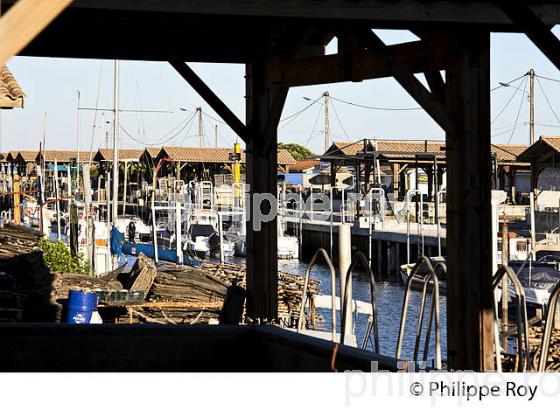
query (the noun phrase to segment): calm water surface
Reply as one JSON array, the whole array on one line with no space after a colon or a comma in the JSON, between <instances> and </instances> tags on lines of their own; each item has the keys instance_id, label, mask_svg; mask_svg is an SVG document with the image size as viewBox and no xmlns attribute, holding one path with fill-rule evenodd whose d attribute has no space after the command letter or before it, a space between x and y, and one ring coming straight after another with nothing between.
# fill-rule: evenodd
<instances>
[{"instance_id":1,"label":"calm water surface","mask_svg":"<svg viewBox=\"0 0 560 410\"><path fill-rule=\"evenodd\" d=\"M394 356L396 350L404 293L404 287L401 282L377 282L376 287L376 295L378 311L378 322L381 353L390 356ZM421 292L412 291L406 328L401 358L406 359L412 359L419 311L421 299ZM353 299L369 302L370 298L369 283L364 276L358 274L353 277ZM320 291L324 294L330 294L331 285L330 272L326 266L316 265L310 275L321 282ZM447 325L446 320L446 296L440 296L441 336L441 347L443 360L446 356ZM286 272L304 275L308 264L298 260L279 260L279 270ZM355 327L355 332L358 340L360 346L366 330L368 315L359 314ZM319 309L330 329L331 318L331 309ZM428 358L429 364L434 356L434 335L432 330L432 335ZM423 329L423 336L427 327L427 314L426 312ZM423 353L424 336L422 337L419 351ZM336 290L339 296L339 281L337 276ZM373 350L371 344L368 344L368 349ZM336 323L340 324L339 316ZM426 308L429 309L429 302Z\"/></svg>"}]
</instances>

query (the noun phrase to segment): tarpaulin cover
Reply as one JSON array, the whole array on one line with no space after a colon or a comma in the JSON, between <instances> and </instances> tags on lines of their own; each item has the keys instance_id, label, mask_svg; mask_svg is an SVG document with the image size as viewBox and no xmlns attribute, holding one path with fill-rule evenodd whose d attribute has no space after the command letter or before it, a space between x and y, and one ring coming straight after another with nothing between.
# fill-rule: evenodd
<instances>
[{"instance_id":1,"label":"tarpaulin cover","mask_svg":"<svg viewBox=\"0 0 560 410\"><path fill-rule=\"evenodd\" d=\"M547 289L551 287L560 280L560 273L552 264L533 262L531 264L531 268L530 270L528 261L520 272L523 261L510 261L509 265L516 273L521 284L525 287L529 287Z\"/></svg>"}]
</instances>

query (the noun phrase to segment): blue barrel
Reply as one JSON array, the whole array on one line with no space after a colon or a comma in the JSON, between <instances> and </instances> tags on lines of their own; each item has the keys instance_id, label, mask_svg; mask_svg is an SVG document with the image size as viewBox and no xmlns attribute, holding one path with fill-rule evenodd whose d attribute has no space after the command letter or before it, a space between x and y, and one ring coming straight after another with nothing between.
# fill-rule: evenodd
<instances>
[{"instance_id":1,"label":"blue barrel","mask_svg":"<svg viewBox=\"0 0 560 410\"><path fill-rule=\"evenodd\" d=\"M68 298L67 311L67 322L73 324L86 324L90 323L93 311L97 310L97 293L93 292L83 292L74 290L70 290Z\"/></svg>"}]
</instances>

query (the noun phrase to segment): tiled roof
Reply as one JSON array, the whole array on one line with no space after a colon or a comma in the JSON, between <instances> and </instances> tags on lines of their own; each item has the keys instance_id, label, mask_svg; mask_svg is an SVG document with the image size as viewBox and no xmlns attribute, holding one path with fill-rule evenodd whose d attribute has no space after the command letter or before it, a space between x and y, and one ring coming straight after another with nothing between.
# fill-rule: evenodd
<instances>
[{"instance_id":1,"label":"tiled roof","mask_svg":"<svg viewBox=\"0 0 560 410\"><path fill-rule=\"evenodd\" d=\"M296 162L296 161L293 157L288 151L284 149L280 149L279 151L278 149L278 154L277 161L279 165L288 165L293 166Z\"/></svg>"},{"instance_id":2,"label":"tiled roof","mask_svg":"<svg viewBox=\"0 0 560 410\"><path fill-rule=\"evenodd\" d=\"M65 163L69 162L71 158L77 158L77 151L55 150L45 150L44 153L44 158L45 162L52 162L56 159L58 163ZM90 151L80 151L79 157L79 161L82 162L89 161L90 157ZM37 153L36 159L38 162L41 158L41 153ZM95 155L95 152L92 154Z\"/></svg>"},{"instance_id":3,"label":"tiled roof","mask_svg":"<svg viewBox=\"0 0 560 410\"><path fill-rule=\"evenodd\" d=\"M158 155L159 156L165 156L177 161L188 162L213 163L230 163L229 154L233 152L233 150L229 148L211 147L206 148L196 147L163 147ZM278 151L277 161L279 165L292 165L296 163L295 159L291 155L287 150L282 149ZM243 151L242 155L241 162L245 162L245 155Z\"/></svg>"},{"instance_id":4,"label":"tiled roof","mask_svg":"<svg viewBox=\"0 0 560 410\"><path fill-rule=\"evenodd\" d=\"M11 108L18 107L23 108L23 101L24 93L20 86L6 65L0 65L0 108Z\"/></svg>"},{"instance_id":5,"label":"tiled roof","mask_svg":"<svg viewBox=\"0 0 560 410\"><path fill-rule=\"evenodd\" d=\"M118 155L119 161L128 160L139 160L142 156L145 150L137 149L118 149ZM113 150L108 148L102 148L97 151L94 157L94 161L113 161Z\"/></svg>"},{"instance_id":6,"label":"tiled roof","mask_svg":"<svg viewBox=\"0 0 560 410\"><path fill-rule=\"evenodd\" d=\"M290 167L291 172L292 171L303 171L317 166L320 164L320 160L311 159L308 159L304 160L296 160L296 163Z\"/></svg>"},{"instance_id":7,"label":"tiled roof","mask_svg":"<svg viewBox=\"0 0 560 410\"><path fill-rule=\"evenodd\" d=\"M154 158L158 155L161 150L161 148L155 147L148 147L145 149L152 158Z\"/></svg>"},{"instance_id":8,"label":"tiled roof","mask_svg":"<svg viewBox=\"0 0 560 410\"><path fill-rule=\"evenodd\" d=\"M518 162L518 156L530 146L527 144L492 144L492 152L496 154L498 161Z\"/></svg>"},{"instance_id":9,"label":"tiled roof","mask_svg":"<svg viewBox=\"0 0 560 410\"><path fill-rule=\"evenodd\" d=\"M519 155L518 159L522 161L529 162L538 159L541 155L545 154L551 150L555 151L560 154L560 136L541 136L534 144L530 146Z\"/></svg>"},{"instance_id":10,"label":"tiled roof","mask_svg":"<svg viewBox=\"0 0 560 410\"><path fill-rule=\"evenodd\" d=\"M367 144L368 150L376 151L388 159L406 157L410 154L411 158L416 154L424 153L444 157L445 155L445 141L415 140L367 140ZM496 154L499 162L518 162L517 157L529 147L523 144L492 144L492 152ZM341 155L346 156L354 156L363 152L364 140L361 140L354 143L347 143L335 142L323 156L325 157ZM557 142L560 150L560 138L553 138L556 144Z\"/></svg>"},{"instance_id":11,"label":"tiled roof","mask_svg":"<svg viewBox=\"0 0 560 410\"><path fill-rule=\"evenodd\" d=\"M22 160L26 162L35 162L38 154L38 151L17 151L17 154L16 159Z\"/></svg>"},{"instance_id":12,"label":"tiled roof","mask_svg":"<svg viewBox=\"0 0 560 410\"><path fill-rule=\"evenodd\" d=\"M541 136L540 140L542 140L551 147L557 151L560 152L560 137L558 136Z\"/></svg>"},{"instance_id":13,"label":"tiled roof","mask_svg":"<svg viewBox=\"0 0 560 410\"><path fill-rule=\"evenodd\" d=\"M389 158L401 156L400 154L426 153L444 156L446 152L441 149L445 147L445 143L441 141L419 140L366 140L366 146L368 151L376 151L380 153L386 152L385 157ZM360 140L352 143L334 142L327 152L322 157L326 157L334 155L354 156L364 151L364 140Z\"/></svg>"},{"instance_id":14,"label":"tiled roof","mask_svg":"<svg viewBox=\"0 0 560 410\"><path fill-rule=\"evenodd\" d=\"M228 148L218 148L210 147L206 148L196 147L163 147L159 155L163 155L169 158L177 161L188 162L217 163L229 163L229 155L232 150Z\"/></svg>"},{"instance_id":15,"label":"tiled roof","mask_svg":"<svg viewBox=\"0 0 560 410\"><path fill-rule=\"evenodd\" d=\"M372 144L377 147L376 151L381 152L388 152L387 154L383 154L384 157L390 158L402 156L404 154L410 154L423 153L440 156L445 156L445 143L441 141L417 141L382 140L378 141L372 141Z\"/></svg>"}]
</instances>

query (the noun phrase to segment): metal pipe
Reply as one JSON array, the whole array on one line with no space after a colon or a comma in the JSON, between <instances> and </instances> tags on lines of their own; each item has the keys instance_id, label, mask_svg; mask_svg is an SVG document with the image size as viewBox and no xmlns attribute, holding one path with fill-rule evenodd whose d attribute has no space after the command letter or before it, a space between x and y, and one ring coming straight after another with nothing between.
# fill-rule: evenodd
<instances>
[{"instance_id":1,"label":"metal pipe","mask_svg":"<svg viewBox=\"0 0 560 410\"><path fill-rule=\"evenodd\" d=\"M307 294L307 290L309 282L309 278L311 270L316 265L316 260L319 255L323 255L331 274L331 287L332 305L331 309L332 319L332 341L336 343L336 298L335 269L326 251L322 248L319 248L312 258L305 273L300 310L298 317L297 332L298 334L303 328L303 324L304 312Z\"/></svg>"},{"instance_id":2,"label":"metal pipe","mask_svg":"<svg viewBox=\"0 0 560 410\"><path fill-rule=\"evenodd\" d=\"M417 276L423 280L424 285L421 311L421 315L418 320L417 331L417 339L415 345L415 353L414 360L417 360L418 347L420 339L418 336L418 328L422 328L423 314L425 308L427 284L431 283L433 288L432 306L430 316L433 312L435 323L435 336L436 340L435 351L435 367L441 370L441 352L440 329L439 292L439 281L430 261L427 257L422 255L413 268L407 280L406 284L405 293L403 299L402 312L396 351L395 358L400 359L401 354L407 315L408 307L410 299L410 293L414 277ZM428 271L425 277L419 273L419 268L425 265ZM429 346L429 339L431 331L426 334L426 342L425 346ZM424 357L427 357L427 353L425 350ZM430 328L432 323L430 318Z\"/></svg>"},{"instance_id":3,"label":"metal pipe","mask_svg":"<svg viewBox=\"0 0 560 410\"><path fill-rule=\"evenodd\" d=\"M379 341L377 313L376 301L375 278L366 258L363 253L358 251L354 255L354 259L347 273L345 280L345 290L342 295L343 303L342 302L343 309L341 317L343 322L341 326L341 343L344 344L347 332L347 327L345 321L348 314L348 309L352 307L351 300L347 300L351 295L351 282L352 274L358 263L360 263L369 275L370 291L370 297L372 309L372 320L371 327L368 323L368 328L366 331L362 345L362 349L365 349L367 341L370 335L371 330L373 327L374 335L374 351L378 354L380 350Z\"/></svg>"},{"instance_id":4,"label":"metal pipe","mask_svg":"<svg viewBox=\"0 0 560 410\"><path fill-rule=\"evenodd\" d=\"M436 213L435 211L436 219L437 232L438 244L438 256L442 256L442 244L441 246L442 238L441 231L440 214L439 210L440 206L440 194L441 196L445 192L445 188L443 188L437 192L436 199Z\"/></svg>"},{"instance_id":5,"label":"metal pipe","mask_svg":"<svg viewBox=\"0 0 560 410\"><path fill-rule=\"evenodd\" d=\"M517 371L525 372L530 361L530 354L528 336L528 321L525 296L525 291L517 276L509 266L501 266L492 279L492 289L495 291L505 275L510 280L514 288L516 294L517 318L517 353L519 357L519 366L517 366ZM499 336L495 334L495 352L497 367L501 367ZM497 323L497 298L495 298L494 319ZM508 288L502 289L502 294L508 292ZM497 325L494 329L495 333L497 330Z\"/></svg>"},{"instance_id":6,"label":"metal pipe","mask_svg":"<svg viewBox=\"0 0 560 410\"><path fill-rule=\"evenodd\" d=\"M330 257L332 260L333 256L333 199L334 187L331 186L330 189L330 245Z\"/></svg>"},{"instance_id":7,"label":"metal pipe","mask_svg":"<svg viewBox=\"0 0 560 410\"><path fill-rule=\"evenodd\" d=\"M538 371L543 373L546 369L546 365L548 358L553 326L555 313L558 300L560 296L560 282L555 285L551 293L548 304L546 321L541 343L539 364Z\"/></svg>"}]
</instances>

